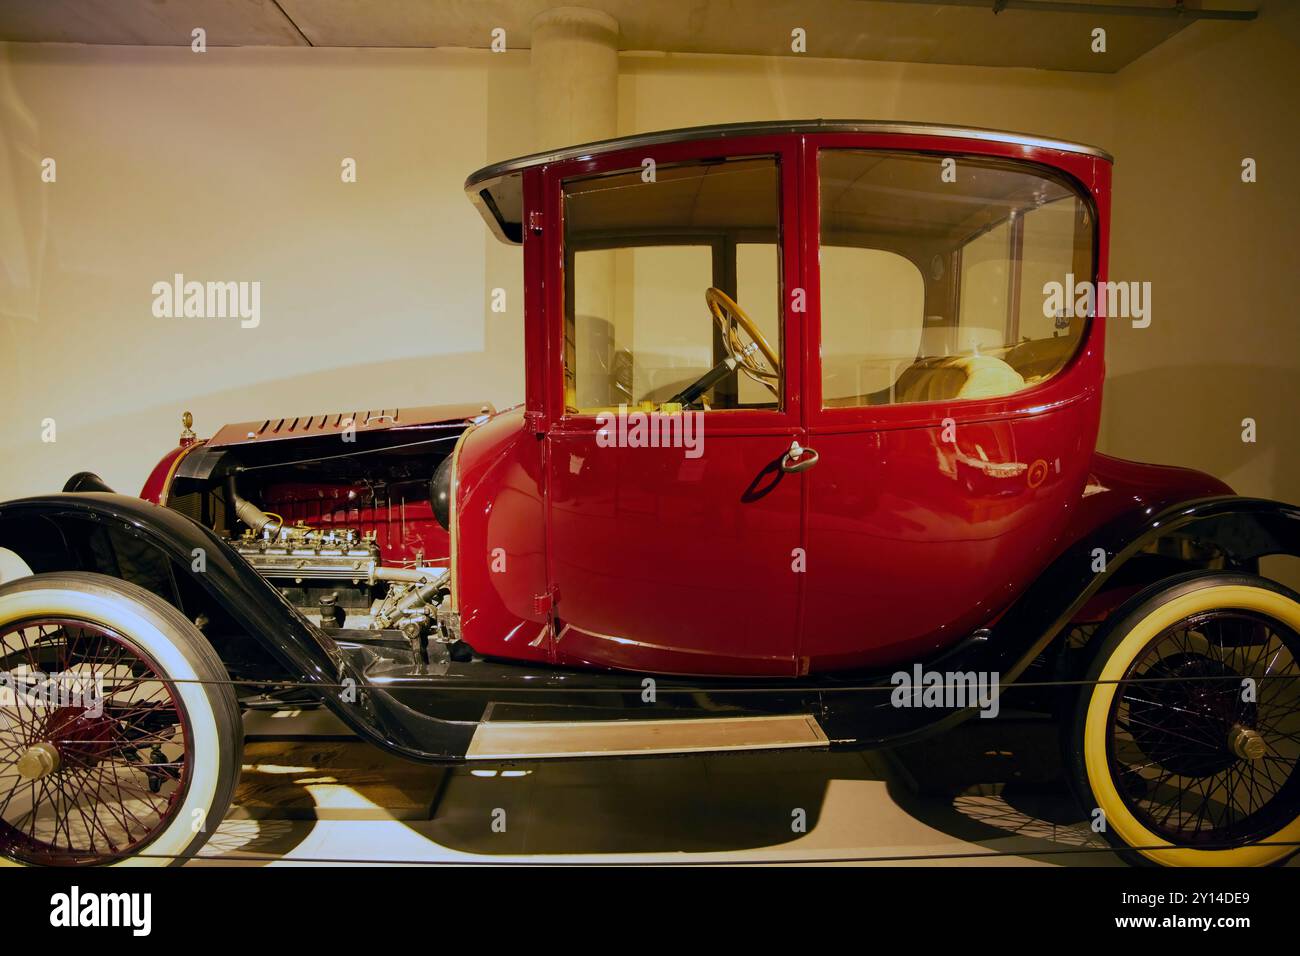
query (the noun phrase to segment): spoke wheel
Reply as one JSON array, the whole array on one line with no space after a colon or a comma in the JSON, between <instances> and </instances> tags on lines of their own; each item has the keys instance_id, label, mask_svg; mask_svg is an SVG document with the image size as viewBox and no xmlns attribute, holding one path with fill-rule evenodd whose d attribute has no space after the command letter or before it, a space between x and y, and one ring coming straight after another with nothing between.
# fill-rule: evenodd
<instances>
[{"instance_id":1,"label":"spoke wheel","mask_svg":"<svg viewBox=\"0 0 1300 956\"><path fill-rule=\"evenodd\" d=\"M1300 599L1281 585L1250 574L1211 572L1183 576L1150 588L1117 610L1098 635L1096 653L1067 738L1067 755L1083 808L1091 819L1104 819L1104 835L1136 861L1171 865L1264 865L1286 859L1300 842Z\"/></svg>"},{"instance_id":2,"label":"spoke wheel","mask_svg":"<svg viewBox=\"0 0 1300 956\"><path fill-rule=\"evenodd\" d=\"M225 815L238 777L243 736L237 701L222 662L207 641L181 613L153 594L126 582L96 574L63 572L32 576L0 585L0 794L0 859L24 865L179 864L193 856Z\"/></svg>"},{"instance_id":3,"label":"spoke wheel","mask_svg":"<svg viewBox=\"0 0 1300 956\"><path fill-rule=\"evenodd\" d=\"M139 851L167 826L183 799L191 756L187 721L172 689L148 655L112 630L92 622L54 619L22 622L0 631L0 668L26 685L0 699L0 747L13 762L0 768L0 853L24 863L61 865L107 863Z\"/></svg>"},{"instance_id":4,"label":"spoke wheel","mask_svg":"<svg viewBox=\"0 0 1300 956\"><path fill-rule=\"evenodd\" d=\"M1300 792L1300 711L1295 707L1296 679L1300 677L1300 636L1291 628L1258 613L1226 609L1196 615L1161 632L1139 654L1120 685L1109 719L1109 759L1124 802L1149 830L1173 842L1189 845L1242 846L1266 838L1292 819ZM1254 693L1246 693L1246 680L1254 681Z\"/></svg>"}]
</instances>

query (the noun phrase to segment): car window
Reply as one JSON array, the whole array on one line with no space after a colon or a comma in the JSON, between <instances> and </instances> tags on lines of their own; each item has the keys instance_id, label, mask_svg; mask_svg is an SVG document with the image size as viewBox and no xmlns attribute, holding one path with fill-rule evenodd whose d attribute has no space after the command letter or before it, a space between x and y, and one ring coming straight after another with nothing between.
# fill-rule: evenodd
<instances>
[{"instance_id":1,"label":"car window","mask_svg":"<svg viewBox=\"0 0 1300 956\"><path fill-rule=\"evenodd\" d=\"M644 169L568 181L564 185L566 281L565 402L569 412L593 413L625 405L650 410L683 403L701 381L709 383L690 407L711 410L780 407L781 337L778 168L774 158L742 158L658 167L649 182ZM737 333L729 309L741 311L773 354L766 362L755 348L747 359L764 365L776 377L768 384L737 369L722 367L730 355L715 308L719 309L736 342L749 345L750 335Z\"/></svg>"},{"instance_id":2,"label":"car window","mask_svg":"<svg viewBox=\"0 0 1300 956\"><path fill-rule=\"evenodd\" d=\"M1032 165L988 158L958 157L946 176L941 156L862 150L823 150L819 156L821 226L820 247L823 407L840 407L974 399L1011 394L1042 382L1065 366L1079 347L1087 319L1044 314L1046 283L1091 279L1093 272L1093 219L1090 206L1067 178Z\"/></svg>"},{"instance_id":3,"label":"car window","mask_svg":"<svg viewBox=\"0 0 1300 956\"><path fill-rule=\"evenodd\" d=\"M990 351L1005 344L1010 289L1011 229L1008 222L1003 221L975 236L961 247L960 258L957 334L951 339L956 349L963 352Z\"/></svg>"},{"instance_id":4,"label":"car window","mask_svg":"<svg viewBox=\"0 0 1300 956\"><path fill-rule=\"evenodd\" d=\"M924 282L916 265L895 252L861 247L826 245L821 248L822 290L822 332L823 402L839 402L887 389L918 354L924 321Z\"/></svg>"},{"instance_id":5,"label":"car window","mask_svg":"<svg viewBox=\"0 0 1300 956\"><path fill-rule=\"evenodd\" d=\"M778 247L773 243L738 243L736 247L736 301L742 305L769 342L776 346L780 339L780 293L779 289L780 257ZM771 393L761 384L742 374L739 378L739 400L742 405L771 404Z\"/></svg>"}]
</instances>

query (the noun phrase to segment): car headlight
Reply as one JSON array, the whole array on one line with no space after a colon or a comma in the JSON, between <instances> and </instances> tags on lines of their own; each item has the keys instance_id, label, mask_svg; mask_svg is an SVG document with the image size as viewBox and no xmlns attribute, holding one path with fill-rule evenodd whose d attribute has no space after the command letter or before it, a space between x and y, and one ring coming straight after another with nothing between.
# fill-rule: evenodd
<instances>
[{"instance_id":1,"label":"car headlight","mask_svg":"<svg viewBox=\"0 0 1300 956\"><path fill-rule=\"evenodd\" d=\"M449 530L451 501L450 497L453 456L449 455L437 466L429 483L430 495L433 513L436 520L445 530Z\"/></svg>"}]
</instances>

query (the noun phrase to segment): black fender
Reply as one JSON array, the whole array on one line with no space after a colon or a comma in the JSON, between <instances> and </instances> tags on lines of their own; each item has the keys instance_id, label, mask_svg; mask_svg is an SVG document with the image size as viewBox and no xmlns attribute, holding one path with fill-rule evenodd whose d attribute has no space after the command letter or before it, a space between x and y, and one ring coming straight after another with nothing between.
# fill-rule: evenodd
<instances>
[{"instance_id":1,"label":"black fender","mask_svg":"<svg viewBox=\"0 0 1300 956\"><path fill-rule=\"evenodd\" d=\"M425 760L462 752L467 731L456 722L422 722L418 735L382 691L368 691L351 655L305 617L213 531L178 512L140 499L106 492L52 494L0 503L0 546L16 553L36 573L71 570L101 573L138 583L188 614L186 594L205 594L204 606L220 608L246 636L258 642L283 670L266 678L303 685L316 695L359 736L402 755Z\"/></svg>"},{"instance_id":2,"label":"black fender","mask_svg":"<svg viewBox=\"0 0 1300 956\"><path fill-rule=\"evenodd\" d=\"M1300 554L1300 508L1273 500L1229 496L1189 499L1161 509L1140 507L1127 511L1067 546L990 626L981 628L957 644L918 664L927 673L973 673L1002 690L1014 685L1036 659L1064 634L1082 610L1132 559L1163 537L1185 538L1223 555L1230 569L1252 569L1259 558L1272 554ZM886 673L852 679L849 675L825 675L821 681L824 692L821 722L831 740L855 747L894 746L933 735L976 715L974 707L911 709L892 707L888 692L892 678ZM1093 572L1098 547L1105 553L1104 570ZM837 679L850 687L851 693L835 686Z\"/></svg>"},{"instance_id":3,"label":"black fender","mask_svg":"<svg viewBox=\"0 0 1300 956\"><path fill-rule=\"evenodd\" d=\"M1273 500L1233 496L1215 496L1187 500L1161 509L1139 508L1123 514L1078 540L1058 556L992 627L988 645L992 645L993 669L999 672L1004 683L1011 683L1059 636L1084 608L1133 558L1163 538L1191 540L1198 548L1221 554L1230 570L1253 570L1259 558L1276 554L1300 555L1300 507ZM1104 570L1094 571L1098 548L1104 553Z\"/></svg>"},{"instance_id":4,"label":"black fender","mask_svg":"<svg viewBox=\"0 0 1300 956\"><path fill-rule=\"evenodd\" d=\"M176 511L132 497L106 492L78 492L20 499L0 505L0 545L17 553L37 573L66 570L91 571L133 581L175 605L181 600L175 585L177 575L184 575L201 587L250 634L261 637L278 662L285 666L290 678L308 683L336 684L338 656L326 638L211 530Z\"/></svg>"}]
</instances>

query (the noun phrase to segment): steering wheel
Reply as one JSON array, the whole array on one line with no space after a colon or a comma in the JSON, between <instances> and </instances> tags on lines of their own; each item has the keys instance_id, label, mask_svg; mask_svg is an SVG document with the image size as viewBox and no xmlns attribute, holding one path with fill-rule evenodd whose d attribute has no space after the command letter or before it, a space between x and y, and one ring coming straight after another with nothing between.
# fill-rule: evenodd
<instances>
[{"instance_id":1,"label":"steering wheel","mask_svg":"<svg viewBox=\"0 0 1300 956\"><path fill-rule=\"evenodd\" d=\"M739 368L755 381L763 385L779 399L780 363L777 354L753 321L733 299L717 287L710 287L705 292L706 303L722 334L722 340L730 356Z\"/></svg>"}]
</instances>

